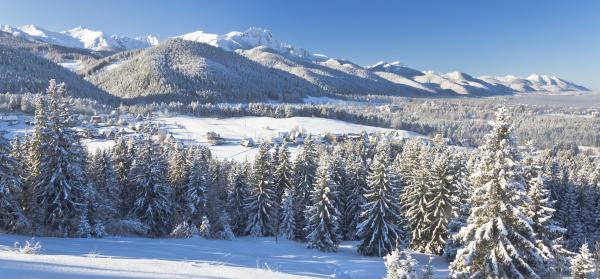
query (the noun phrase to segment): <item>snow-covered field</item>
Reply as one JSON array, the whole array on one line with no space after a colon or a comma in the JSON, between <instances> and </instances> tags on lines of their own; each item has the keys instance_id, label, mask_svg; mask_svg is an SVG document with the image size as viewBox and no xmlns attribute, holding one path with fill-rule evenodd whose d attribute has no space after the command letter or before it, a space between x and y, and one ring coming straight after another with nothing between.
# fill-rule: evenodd
<instances>
[{"instance_id":1,"label":"snow-covered field","mask_svg":"<svg viewBox=\"0 0 600 279\"><path fill-rule=\"evenodd\" d=\"M176 138L188 141L193 141L203 144L207 144L206 133L213 131L224 137L227 143L216 146L209 146L215 157L239 160L252 160L257 152L257 148L244 147L239 144L244 137L251 137L257 142L276 136L278 132L289 132L293 129L304 131L313 135L318 135L322 133L358 133L362 131L371 132L382 132L397 131L399 137L418 137L422 135L414 132L381 128L350 123L342 121L323 118L309 117L276 118L266 117L256 117L212 118L202 118L186 116L178 116L174 117L161 117L156 120L166 124L167 129ZM297 148L291 146L290 150L293 154Z\"/></svg>"},{"instance_id":2,"label":"snow-covered field","mask_svg":"<svg viewBox=\"0 0 600 279\"><path fill-rule=\"evenodd\" d=\"M326 133L342 134L367 132L372 133L395 131L398 137L406 138L411 137L424 137L415 132L382 128L351 123L343 121L316 117L298 117L284 118L256 117L252 116L227 118L209 118L186 116L171 116L169 117L158 117L147 121L165 124L163 129L178 139L185 141L208 145L206 133L211 131L219 134L225 139L225 143L217 146L209 146L214 155L219 158L233 159L241 161L246 160L252 160L258 151L256 147L245 147L240 145L241 139L251 137L258 143L264 140L268 141L272 137L276 136L280 132L288 132L296 130L315 135ZM25 115L19 114L19 122L16 126L0 122L0 131L5 133L5 137L9 138L32 131L33 127L25 124ZM115 141L103 139L83 139L82 141L90 151L111 147ZM297 149L297 146L291 146L290 150L293 155ZM119 127L106 127L99 130L121 128Z\"/></svg>"},{"instance_id":3,"label":"snow-covered field","mask_svg":"<svg viewBox=\"0 0 600 279\"><path fill-rule=\"evenodd\" d=\"M241 238L233 240L206 240L201 238L177 239L124 238L112 237L101 239L37 238L43 245L42 252L36 255L18 253L13 247L13 243L17 242L21 243L30 238L23 236L0 234L0 279L23 278L262 278L382 278L386 275L382 257L363 257L356 253L356 242L343 242L337 253L324 253L306 248L302 243L280 240L276 242L274 238ZM436 278L446 278L448 271L448 265L444 258L436 257L433 261ZM422 265L428 261L428 255L412 254Z\"/></svg>"}]
</instances>

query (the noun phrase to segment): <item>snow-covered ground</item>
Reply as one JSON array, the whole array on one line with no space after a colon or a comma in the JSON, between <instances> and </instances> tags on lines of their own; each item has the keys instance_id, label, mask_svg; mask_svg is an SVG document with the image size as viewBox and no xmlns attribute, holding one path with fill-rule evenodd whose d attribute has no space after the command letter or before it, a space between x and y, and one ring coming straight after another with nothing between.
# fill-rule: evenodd
<instances>
[{"instance_id":1,"label":"snow-covered ground","mask_svg":"<svg viewBox=\"0 0 600 279\"><path fill-rule=\"evenodd\" d=\"M217 146L209 146L214 155L219 158L232 159L241 161L246 160L252 160L258 151L256 147L246 147L239 145L242 139L248 137L254 138L255 142L267 141L281 132L290 132L294 130L302 131L309 134L318 135L325 133L341 134L366 132L371 133L385 133L393 131L401 138L418 137L424 137L416 132L383 128L350 123L344 121L314 117L298 117L284 118L256 117L252 116L227 118L209 118L186 116L171 116L167 117L158 117L146 121L164 124L163 129L178 139L185 141L208 145L206 133L211 131L219 134L225 139L225 143ZM33 127L24 123L29 117L18 113L19 123L13 126L0 121L0 134L4 133L6 138L11 138L17 135L21 135L32 131ZM101 139L82 139L83 144L92 152L99 149L110 148L115 142L111 140ZM109 127L102 127L98 130L126 128L126 127L111 126ZM297 146L291 146L290 150L293 155L297 149Z\"/></svg>"},{"instance_id":2,"label":"snow-covered ground","mask_svg":"<svg viewBox=\"0 0 600 279\"><path fill-rule=\"evenodd\" d=\"M82 68L83 62L80 60L69 60L61 63L58 63L59 65L72 71L76 71Z\"/></svg>"},{"instance_id":3,"label":"snow-covered ground","mask_svg":"<svg viewBox=\"0 0 600 279\"><path fill-rule=\"evenodd\" d=\"M4 136L6 138L12 138L16 135L23 135L28 132L32 131L32 126L28 125L25 123L30 117L22 113L9 114L11 115L0 114L0 119L7 117L13 117L13 116L17 118L16 123L12 123L12 121L8 121L0 120L0 136Z\"/></svg>"},{"instance_id":4,"label":"snow-covered ground","mask_svg":"<svg viewBox=\"0 0 600 279\"><path fill-rule=\"evenodd\" d=\"M324 133L358 133L362 131L371 132L384 132L396 131L399 137L422 137L418 133L407 131L382 128L351 123L342 121L323 118L309 117L276 118L266 117L256 117L252 116L246 117L222 118L202 118L186 116L178 116L174 117L160 117L156 121L165 123L167 129L176 138L188 141L193 141L203 144L207 144L206 133L213 131L224 137L227 143L216 146L209 146L215 157L239 160L252 160L257 152L257 148L244 147L239 144L244 137L251 137L256 141L267 140L281 132L289 132L293 129L316 135ZM290 150L293 154L297 147L291 147Z\"/></svg>"},{"instance_id":5,"label":"snow-covered ground","mask_svg":"<svg viewBox=\"0 0 600 279\"><path fill-rule=\"evenodd\" d=\"M356 242L343 242L337 253L325 253L305 248L304 244L290 241L280 240L276 242L274 238L254 238L248 237L231 240L206 240L201 238L181 239L163 239L111 237L100 239L52 238L36 238L42 243L43 249L36 255L18 253L13 247L14 242L23 243L30 238L23 236L0 234L0 279L23 278L262 278L382 278L386 275L382 257L363 257L356 253ZM436 256L433 260L436 278L446 278L448 271L448 265L444 258ZM430 257L422 254L412 254L421 264L425 264Z\"/></svg>"}]
</instances>

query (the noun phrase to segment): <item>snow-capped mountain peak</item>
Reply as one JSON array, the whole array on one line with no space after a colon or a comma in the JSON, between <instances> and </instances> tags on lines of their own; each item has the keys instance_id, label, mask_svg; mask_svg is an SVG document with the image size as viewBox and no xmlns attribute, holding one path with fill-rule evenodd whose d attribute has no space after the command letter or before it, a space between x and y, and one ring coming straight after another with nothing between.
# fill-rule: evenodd
<instances>
[{"instance_id":1,"label":"snow-capped mountain peak","mask_svg":"<svg viewBox=\"0 0 600 279\"><path fill-rule=\"evenodd\" d=\"M462 72L457 71L453 71L455 72L452 72L445 74L445 77L455 80L470 80L474 78L471 76Z\"/></svg>"},{"instance_id":2,"label":"snow-capped mountain peak","mask_svg":"<svg viewBox=\"0 0 600 279\"><path fill-rule=\"evenodd\" d=\"M28 40L34 40L67 47L86 49L97 51L118 51L141 48L157 45L160 41L158 37L154 36L150 36L134 39L115 35L109 36L102 31L94 30L81 26L76 27L72 29L60 32L56 32L47 30L34 25L26 25L17 27L13 27L9 25L0 25L0 30L12 34L13 36Z\"/></svg>"},{"instance_id":3,"label":"snow-capped mountain peak","mask_svg":"<svg viewBox=\"0 0 600 279\"><path fill-rule=\"evenodd\" d=\"M159 37L151 35L144 37L139 37L133 38L122 36L112 35L111 38L116 41L119 45L121 49L127 50L140 49L158 45L162 41Z\"/></svg>"},{"instance_id":4,"label":"snow-capped mountain peak","mask_svg":"<svg viewBox=\"0 0 600 279\"><path fill-rule=\"evenodd\" d=\"M38 27L34 25L26 25L18 27L18 29L27 34L31 36L44 37L48 37L47 33L51 33L51 32Z\"/></svg>"},{"instance_id":5,"label":"snow-capped mountain peak","mask_svg":"<svg viewBox=\"0 0 600 279\"><path fill-rule=\"evenodd\" d=\"M314 55L304 49L295 47L287 43L283 43L276 39L270 30L256 27L249 27L245 32L234 31L221 35L209 33L200 30L175 37L186 40L204 43L231 51L242 49L242 50L251 49L256 47L263 46L273 49L283 54L288 54L292 56L313 60L320 61L326 60L326 56L322 55Z\"/></svg>"},{"instance_id":6,"label":"snow-capped mountain peak","mask_svg":"<svg viewBox=\"0 0 600 279\"><path fill-rule=\"evenodd\" d=\"M400 61L395 61L390 63L381 61L373 65L365 67L368 69L375 72L385 72L392 73L411 79L417 76L423 75L424 73L418 70L404 66Z\"/></svg>"},{"instance_id":7,"label":"snow-capped mountain peak","mask_svg":"<svg viewBox=\"0 0 600 279\"><path fill-rule=\"evenodd\" d=\"M93 30L81 26L65 31L61 32L61 33L78 40L82 43L84 48L90 49L98 51L106 51L119 50L121 47L118 42L109 36L100 31Z\"/></svg>"},{"instance_id":8,"label":"snow-capped mountain peak","mask_svg":"<svg viewBox=\"0 0 600 279\"><path fill-rule=\"evenodd\" d=\"M259 46L265 46L277 50L283 46L278 40L276 40L270 30L255 27L251 27L244 32L230 32L224 35L222 39L235 42L239 44L243 47L247 47L251 48Z\"/></svg>"},{"instance_id":9,"label":"snow-capped mountain peak","mask_svg":"<svg viewBox=\"0 0 600 279\"><path fill-rule=\"evenodd\" d=\"M76 39L64 34L57 32L47 30L34 25L26 25L17 27L13 27L8 25L3 25L1 29L5 32L11 33L12 35L23 39L30 40L35 40L58 45L77 48L83 48L83 44Z\"/></svg>"},{"instance_id":10,"label":"snow-capped mountain peak","mask_svg":"<svg viewBox=\"0 0 600 279\"><path fill-rule=\"evenodd\" d=\"M180 38L186 40L204 43L209 44L215 46L217 46L217 41L220 35L203 32L205 31L197 30L199 31L196 31L179 36L178 36L174 38Z\"/></svg>"}]
</instances>

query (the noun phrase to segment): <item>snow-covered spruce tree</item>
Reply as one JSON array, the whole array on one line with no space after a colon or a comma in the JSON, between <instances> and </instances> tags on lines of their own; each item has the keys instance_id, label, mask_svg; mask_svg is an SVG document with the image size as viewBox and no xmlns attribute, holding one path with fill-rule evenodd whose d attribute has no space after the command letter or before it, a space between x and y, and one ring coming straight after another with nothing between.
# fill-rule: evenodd
<instances>
[{"instance_id":1,"label":"snow-covered spruce tree","mask_svg":"<svg viewBox=\"0 0 600 279\"><path fill-rule=\"evenodd\" d=\"M317 165L316 158L317 160L316 150L314 142L309 138L304 143L302 149L297 156L294 166L294 179L295 195L296 195L294 203L296 214L294 218L296 222L296 240L304 241L306 237L304 229L306 226L306 220L304 214L304 210L309 203L310 205L310 194L314 181Z\"/></svg>"},{"instance_id":2,"label":"snow-covered spruce tree","mask_svg":"<svg viewBox=\"0 0 600 279\"><path fill-rule=\"evenodd\" d=\"M231 240L235 238L235 234L234 234L230 225L230 221L229 214L224 210L223 209L219 219L220 223L220 227L218 231L216 233L216 238L219 239L227 240Z\"/></svg>"},{"instance_id":3,"label":"snow-covered spruce tree","mask_svg":"<svg viewBox=\"0 0 600 279\"><path fill-rule=\"evenodd\" d=\"M208 162L206 162L204 157L200 155L200 150L195 146L189 148L187 156L190 163L186 188L185 201L184 207L186 208L184 220L185 220L194 226L198 226L202 223L202 219L205 214L204 210L207 198L206 196L208 179L207 166Z\"/></svg>"},{"instance_id":4,"label":"snow-covered spruce tree","mask_svg":"<svg viewBox=\"0 0 600 279\"><path fill-rule=\"evenodd\" d=\"M115 143L111 151L112 160L116 178L120 188L119 193L119 211L121 216L124 217L130 212L135 200L135 186L129 180L129 174L134 157L133 154L133 146L126 137L117 137Z\"/></svg>"},{"instance_id":5,"label":"snow-covered spruce tree","mask_svg":"<svg viewBox=\"0 0 600 279\"><path fill-rule=\"evenodd\" d=\"M598 200L600 199L599 185L591 184L589 180L592 170L588 169L591 164L590 164L584 169L580 169L580 176L585 177L581 184L582 189L581 202L580 204L581 208L581 218L585 233L585 240L590 244L598 240L598 231L600 227L600 214L598 208Z\"/></svg>"},{"instance_id":6,"label":"snow-covered spruce tree","mask_svg":"<svg viewBox=\"0 0 600 279\"><path fill-rule=\"evenodd\" d=\"M25 180L29 174L26 169L27 161L27 144L23 140L21 136L15 136L14 139L4 148L7 148L8 155L12 161L11 165L14 173L16 174L18 178L20 183L16 184L13 190L13 195L17 202L20 202L23 194L24 194Z\"/></svg>"},{"instance_id":7,"label":"snow-covered spruce tree","mask_svg":"<svg viewBox=\"0 0 600 279\"><path fill-rule=\"evenodd\" d=\"M92 202L96 208L97 214L97 220L105 223L108 221L119 217L120 195L120 188L118 183L111 156L106 150L100 150L92 156L88 165L87 171L90 187L93 187L95 193L95 197L87 202Z\"/></svg>"},{"instance_id":8,"label":"snow-covered spruce tree","mask_svg":"<svg viewBox=\"0 0 600 279\"><path fill-rule=\"evenodd\" d=\"M275 194L275 199L277 218L275 226L277 231L280 227L279 225L282 220L282 198L286 190L292 187L292 165L289 150L285 143L276 150L277 154L274 158L273 187Z\"/></svg>"},{"instance_id":9,"label":"snow-covered spruce tree","mask_svg":"<svg viewBox=\"0 0 600 279\"><path fill-rule=\"evenodd\" d=\"M189 173L189 164L187 155L187 151L183 144L174 140L169 142L166 154L165 154L168 159L168 181L174 192L174 201L176 209L176 217L177 223L185 221L187 207L185 206L187 199L187 189Z\"/></svg>"},{"instance_id":10,"label":"snow-covered spruce tree","mask_svg":"<svg viewBox=\"0 0 600 279\"><path fill-rule=\"evenodd\" d=\"M244 162L233 167L231 174L230 172L227 202L227 211L229 212L231 228L234 234L238 236L242 236L246 234L247 220L247 213L245 209L245 202L249 197L248 172L249 167L247 162Z\"/></svg>"},{"instance_id":11,"label":"snow-covered spruce tree","mask_svg":"<svg viewBox=\"0 0 600 279\"><path fill-rule=\"evenodd\" d=\"M253 167L251 186L251 192L245 206L248 214L248 224L246 228L246 232L253 236L268 236L273 234L273 219L275 215L275 194L272 188L272 181L269 163L269 152L270 146L266 143L262 143L259 148Z\"/></svg>"},{"instance_id":12,"label":"snow-covered spruce tree","mask_svg":"<svg viewBox=\"0 0 600 279\"><path fill-rule=\"evenodd\" d=\"M201 224L199 228L199 233L203 238L210 239L212 238L212 230L211 226L210 221L207 216L203 216L202 219Z\"/></svg>"},{"instance_id":13,"label":"snow-covered spruce tree","mask_svg":"<svg viewBox=\"0 0 600 279\"><path fill-rule=\"evenodd\" d=\"M425 251L429 253L440 255L443 251L446 241L449 236L448 229L448 225L456 213L456 205L457 193L456 182L451 169L450 160L450 155L446 152L442 151L441 153L437 154L432 164L430 184L428 189L429 200L426 206L425 217L429 222L428 237L429 241L425 245Z\"/></svg>"},{"instance_id":14,"label":"snow-covered spruce tree","mask_svg":"<svg viewBox=\"0 0 600 279\"><path fill-rule=\"evenodd\" d=\"M397 242L399 234L399 229L397 225L400 221L399 203L398 196L398 182L395 174L391 171L389 153L389 146L384 143L378 145L377 152L371 164L367 181L368 183L368 189L365 194L366 202L362 207L361 217L363 221L358 225L357 230L358 235L361 242L358 247L358 251L364 255L384 256L392 250Z\"/></svg>"},{"instance_id":15,"label":"snow-covered spruce tree","mask_svg":"<svg viewBox=\"0 0 600 279\"><path fill-rule=\"evenodd\" d=\"M13 160L12 167L19 179L19 183L14 185L15 189L11 189L13 198L20 206L21 210L25 217L27 217L27 213L31 204L31 200L33 196L33 188L30 182L31 179L30 172L29 151L30 150L29 145L31 141L29 134L22 137L16 135L10 146L9 156Z\"/></svg>"},{"instance_id":16,"label":"snow-covered spruce tree","mask_svg":"<svg viewBox=\"0 0 600 279\"><path fill-rule=\"evenodd\" d=\"M46 95L41 95L36 98L34 121L34 128L31 135L26 143L27 149L27 170L29 174L26 181L26 186L31 188L33 190L35 183L35 179L41 174L41 162L44 155L49 152L48 150L49 146L43 144L49 141L49 132L47 106ZM56 84L52 90L55 90ZM34 202L31 199L30 202Z\"/></svg>"},{"instance_id":17,"label":"snow-covered spruce tree","mask_svg":"<svg viewBox=\"0 0 600 279\"><path fill-rule=\"evenodd\" d=\"M47 140L43 142L39 142L40 146L35 147L34 152L41 152L35 162L39 163L34 181L34 191L36 202L36 220L47 226L51 233L65 236L75 233L79 224L79 220L83 210L85 177L84 166L85 154L77 136L72 127L71 118L72 117L67 98L64 84L57 85L55 81L51 80L47 91L48 95L48 106L46 110L46 120L35 124L46 126L34 128L44 134L41 138ZM34 137L34 141L41 139Z\"/></svg>"},{"instance_id":18,"label":"snow-covered spruce tree","mask_svg":"<svg viewBox=\"0 0 600 279\"><path fill-rule=\"evenodd\" d=\"M450 261L454 260L457 252L462 246L460 242L456 237L462 227L466 226L470 211L470 203L469 199L471 188L469 171L475 163L476 158L474 156L467 160L464 159L469 155L462 152L453 153L452 160L452 172L454 176L456 184L456 193L454 203L457 207L455 215L448 224L448 231L449 235L444 248L444 256Z\"/></svg>"},{"instance_id":19,"label":"snow-covered spruce tree","mask_svg":"<svg viewBox=\"0 0 600 279\"><path fill-rule=\"evenodd\" d=\"M400 215L398 219L399 223L397 224L399 233L397 243L401 248L408 247L410 243L410 228L409 223L405 216L403 210L401 198L404 191L404 186L401 178L398 171L400 168L402 158L401 153L397 153L396 157L393 160L391 167L392 172L398 177L398 199L400 203L399 205Z\"/></svg>"},{"instance_id":20,"label":"snow-covered spruce tree","mask_svg":"<svg viewBox=\"0 0 600 279\"><path fill-rule=\"evenodd\" d=\"M225 174L229 172L229 168L226 161L220 161L213 159L209 161L208 176L208 181L206 191L206 200L203 211L210 225L209 229L203 233L205 238L220 239L232 239L235 237L231 229L229 215L226 210L227 186L228 182Z\"/></svg>"},{"instance_id":21,"label":"snow-covered spruce tree","mask_svg":"<svg viewBox=\"0 0 600 279\"><path fill-rule=\"evenodd\" d=\"M537 272L543 268L543 255L536 245L537 239L531 225L531 221L522 210L524 204L530 202L525 193L524 181L518 159L518 153L511 135L512 126L506 109L502 108L498 111L492 130L485 138L485 144L480 147L481 159L472 175L473 191L471 198L472 207L467 226L462 228L458 236L464 246L458 253L451 265L451 276L461 278L465 277L476 278L540 278Z\"/></svg>"},{"instance_id":22,"label":"snow-covered spruce tree","mask_svg":"<svg viewBox=\"0 0 600 279\"><path fill-rule=\"evenodd\" d=\"M133 159L132 155L133 151L130 143L128 138L122 137L118 137L115 139L115 143L111 151L112 158L114 167L118 182L124 184L127 182L130 169Z\"/></svg>"},{"instance_id":23,"label":"snow-covered spruce tree","mask_svg":"<svg viewBox=\"0 0 600 279\"><path fill-rule=\"evenodd\" d=\"M581 219L581 208L580 189L574 185L567 183L566 190L562 198L563 201L561 207L563 215L562 218L562 224L566 230L565 235L567 239L567 244L570 250L574 250L581 246L585 241L585 228L583 222Z\"/></svg>"},{"instance_id":24,"label":"snow-covered spruce tree","mask_svg":"<svg viewBox=\"0 0 600 279\"><path fill-rule=\"evenodd\" d=\"M173 193L171 188L166 181L166 174L168 170L167 163L160 148L152 139L150 135L143 135L143 138L137 143L135 159L132 164L130 175L130 180L136 188L136 198L132 208L131 215L139 220L150 228L150 236L158 237L167 235L171 230L173 213Z\"/></svg>"},{"instance_id":25,"label":"snow-covered spruce tree","mask_svg":"<svg viewBox=\"0 0 600 279\"><path fill-rule=\"evenodd\" d=\"M7 142L2 134L0 134L0 230L13 232L22 231L28 227L28 222L23 213L18 200L22 186L21 178L15 168L17 165L16 160L9 155L9 147Z\"/></svg>"},{"instance_id":26,"label":"snow-covered spruce tree","mask_svg":"<svg viewBox=\"0 0 600 279\"><path fill-rule=\"evenodd\" d=\"M344 239L351 240L357 240L357 233L356 229L361 220L362 206L367 202L364 195L367 191L367 178L368 174L367 169L359 155L350 154L345 162L346 184L342 187L342 190L345 194L345 203L344 210L342 213L342 217L344 220L345 227L344 234L345 232Z\"/></svg>"},{"instance_id":27,"label":"snow-covered spruce tree","mask_svg":"<svg viewBox=\"0 0 600 279\"><path fill-rule=\"evenodd\" d=\"M20 202L26 216L34 223L42 223L41 211L35 197L35 187L36 179L40 174L42 154L47 153L47 145L41 144L48 141L47 108L46 95L41 94L36 97L34 107L35 107L34 122L33 120L34 127L31 135L25 134L24 150L26 154L24 160L24 169L26 174L23 180L23 191Z\"/></svg>"},{"instance_id":28,"label":"snow-covered spruce tree","mask_svg":"<svg viewBox=\"0 0 600 279\"><path fill-rule=\"evenodd\" d=\"M573 279L588 279L593 278L592 276L594 272L593 267L593 259L588 247L587 243L585 243L579 248L579 253L572 259L571 264L571 275Z\"/></svg>"},{"instance_id":29,"label":"snow-covered spruce tree","mask_svg":"<svg viewBox=\"0 0 600 279\"><path fill-rule=\"evenodd\" d=\"M330 160L326 154L322 153L319 161L319 165L312 191L310 197L312 202L307 207L305 211L307 222L306 230L308 247L322 251L333 252L337 250L337 246L341 240L340 215L336 205L337 186L333 178L333 174L331 167Z\"/></svg>"},{"instance_id":30,"label":"snow-covered spruce tree","mask_svg":"<svg viewBox=\"0 0 600 279\"><path fill-rule=\"evenodd\" d=\"M530 202L525 205L525 214L532 220L532 230L536 233L537 239L536 245L540 250L545 260L547 275L557 274L557 266L561 266L566 260L567 251L561 245L562 238L561 237L565 230L557 225L552 219L553 214L555 210L552 207L552 203L549 198L549 192L546 188L544 181L539 172L538 177L528 179L528 189L527 194L529 198Z\"/></svg>"},{"instance_id":31,"label":"snow-covered spruce tree","mask_svg":"<svg viewBox=\"0 0 600 279\"><path fill-rule=\"evenodd\" d=\"M295 239L296 226L295 217L296 211L295 213L294 199L295 195L293 186L285 190L282 198L282 202L281 219L278 231L279 235L286 239L291 240Z\"/></svg>"},{"instance_id":32,"label":"snow-covered spruce tree","mask_svg":"<svg viewBox=\"0 0 600 279\"><path fill-rule=\"evenodd\" d=\"M535 148L532 142L528 141L526 144L526 149L523 153L522 160L523 172L523 176L525 180L526 188L528 192L531 179L537 179L542 172L542 168L535 156Z\"/></svg>"},{"instance_id":33,"label":"snow-covered spruce tree","mask_svg":"<svg viewBox=\"0 0 600 279\"><path fill-rule=\"evenodd\" d=\"M401 197L402 210L405 218L410 228L410 236L411 234L410 246L413 250L423 252L431 252L426 249L432 238L431 230L432 224L429 205L432 197L430 186L432 182L432 176L430 172L430 156L431 150L428 146L423 146L419 149L419 164L416 165L410 164L410 168L400 172L409 175L408 184L404 185Z\"/></svg>"},{"instance_id":34,"label":"snow-covered spruce tree","mask_svg":"<svg viewBox=\"0 0 600 279\"><path fill-rule=\"evenodd\" d=\"M225 209L226 205L227 191L227 181L224 174L228 172L229 168L226 161L219 161L214 159L210 161L209 168L209 178L207 192L207 197L204 211L210 222L211 226L210 238L221 239L232 239L233 237L229 222L229 217Z\"/></svg>"},{"instance_id":35,"label":"snow-covered spruce tree","mask_svg":"<svg viewBox=\"0 0 600 279\"><path fill-rule=\"evenodd\" d=\"M398 154L394 162L394 170L399 176L399 180L404 187L413 184L412 181L414 178L417 170L421 169L420 155L421 157L421 148L425 146L417 139L410 139L404 144L403 148L402 153Z\"/></svg>"},{"instance_id":36,"label":"snow-covered spruce tree","mask_svg":"<svg viewBox=\"0 0 600 279\"><path fill-rule=\"evenodd\" d=\"M333 151L324 149L319 156L322 160L323 157L328 157L332 176L333 183L331 191L338 193L335 196L334 204L336 208L340 213L339 223L340 225L340 233L343 239L348 232L346 223L342 212L346 211L345 207L346 207L347 196L344 190L347 189L347 176L344 163L344 151L339 145L333 147Z\"/></svg>"}]
</instances>

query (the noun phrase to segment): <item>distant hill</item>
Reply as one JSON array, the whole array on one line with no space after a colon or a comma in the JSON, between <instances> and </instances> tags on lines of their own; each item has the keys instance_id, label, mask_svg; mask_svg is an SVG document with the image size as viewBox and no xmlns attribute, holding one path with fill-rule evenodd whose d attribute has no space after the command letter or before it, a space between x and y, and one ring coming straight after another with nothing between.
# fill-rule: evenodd
<instances>
[{"instance_id":1,"label":"distant hill","mask_svg":"<svg viewBox=\"0 0 600 279\"><path fill-rule=\"evenodd\" d=\"M60 82L65 82L69 91L73 96L93 99L106 102L114 102L117 98L98 88L73 72L49 60L27 51L20 48L9 47L0 42L0 93L38 93L46 91L49 79L55 79Z\"/></svg>"}]
</instances>

